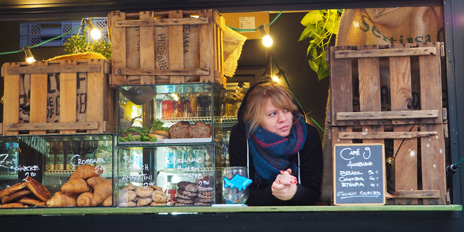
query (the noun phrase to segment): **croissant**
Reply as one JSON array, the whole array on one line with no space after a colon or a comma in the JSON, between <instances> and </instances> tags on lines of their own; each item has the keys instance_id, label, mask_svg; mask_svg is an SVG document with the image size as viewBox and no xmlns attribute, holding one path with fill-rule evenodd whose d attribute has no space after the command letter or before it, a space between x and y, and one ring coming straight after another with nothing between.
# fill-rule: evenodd
<instances>
[{"instance_id":1,"label":"croissant","mask_svg":"<svg viewBox=\"0 0 464 232\"><path fill-rule=\"evenodd\" d=\"M87 179L89 178L98 176L103 173L103 168L100 166L93 166L89 164L85 164L85 165L78 166L78 167L74 173L70 176L70 179L80 178L83 179Z\"/></svg>"},{"instance_id":2,"label":"croissant","mask_svg":"<svg viewBox=\"0 0 464 232\"><path fill-rule=\"evenodd\" d=\"M77 206L77 202L75 197L73 196L67 195L61 192L56 192L52 198L46 201L48 202L46 203L48 207L73 207Z\"/></svg>"},{"instance_id":3,"label":"croissant","mask_svg":"<svg viewBox=\"0 0 464 232\"><path fill-rule=\"evenodd\" d=\"M107 180L107 181L101 183L94 186L94 190L93 195L97 203L97 205L99 205L107 198L112 195L112 182L111 180Z\"/></svg>"},{"instance_id":4,"label":"croissant","mask_svg":"<svg viewBox=\"0 0 464 232\"><path fill-rule=\"evenodd\" d=\"M66 194L79 194L81 193L90 191L89 187L84 179L70 179L67 183L63 184L60 191Z\"/></svg>"},{"instance_id":5,"label":"croissant","mask_svg":"<svg viewBox=\"0 0 464 232\"><path fill-rule=\"evenodd\" d=\"M107 180L103 177L99 177L99 176L97 177L92 177L88 179L87 180L87 184L91 186L93 188L95 185L103 182Z\"/></svg>"},{"instance_id":6,"label":"croissant","mask_svg":"<svg viewBox=\"0 0 464 232\"><path fill-rule=\"evenodd\" d=\"M77 199L77 205L82 207L83 206L97 206L96 202L93 196L93 193L89 192L85 192L81 194L80 194Z\"/></svg>"},{"instance_id":7,"label":"croissant","mask_svg":"<svg viewBox=\"0 0 464 232\"><path fill-rule=\"evenodd\" d=\"M102 206L107 206L105 207L109 206L112 206L113 202L112 201L112 196L108 196L110 197L106 198L102 204Z\"/></svg>"}]
</instances>

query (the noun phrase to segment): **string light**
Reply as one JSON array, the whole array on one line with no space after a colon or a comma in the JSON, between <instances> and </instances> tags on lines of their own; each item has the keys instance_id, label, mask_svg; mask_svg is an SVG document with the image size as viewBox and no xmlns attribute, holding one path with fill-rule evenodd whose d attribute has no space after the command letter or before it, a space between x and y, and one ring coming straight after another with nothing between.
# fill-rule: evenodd
<instances>
[{"instance_id":1,"label":"string light","mask_svg":"<svg viewBox=\"0 0 464 232\"><path fill-rule=\"evenodd\" d=\"M25 47L23 47L23 49L25 53L25 58L26 62L30 64L36 62L36 61L31 51L29 46Z\"/></svg>"},{"instance_id":2,"label":"string light","mask_svg":"<svg viewBox=\"0 0 464 232\"><path fill-rule=\"evenodd\" d=\"M266 31L264 28L264 25L261 25L257 28L260 30L262 38L262 42L265 47L271 47L273 43L273 39L270 36Z\"/></svg>"},{"instance_id":3,"label":"string light","mask_svg":"<svg viewBox=\"0 0 464 232\"><path fill-rule=\"evenodd\" d=\"M92 39L96 40L100 39L102 35L100 30L93 24L90 18L88 18L84 20L85 23L89 29L89 32Z\"/></svg>"}]
</instances>

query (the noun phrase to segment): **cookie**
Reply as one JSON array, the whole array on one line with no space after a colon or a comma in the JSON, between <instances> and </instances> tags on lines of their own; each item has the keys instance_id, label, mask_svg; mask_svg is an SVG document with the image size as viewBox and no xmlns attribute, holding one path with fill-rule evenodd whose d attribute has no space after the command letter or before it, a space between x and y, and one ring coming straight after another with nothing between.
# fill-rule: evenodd
<instances>
[{"instance_id":1,"label":"cookie","mask_svg":"<svg viewBox=\"0 0 464 232\"><path fill-rule=\"evenodd\" d=\"M179 198L189 200L196 198L198 196L190 196L182 194L177 193L176 196Z\"/></svg>"},{"instance_id":2,"label":"cookie","mask_svg":"<svg viewBox=\"0 0 464 232\"><path fill-rule=\"evenodd\" d=\"M154 190L153 188L147 186L143 186L141 187L140 187L135 190L138 196L144 198L152 197L151 196Z\"/></svg>"},{"instance_id":3,"label":"cookie","mask_svg":"<svg viewBox=\"0 0 464 232\"><path fill-rule=\"evenodd\" d=\"M191 203L176 203L173 205L178 206L192 206L195 204Z\"/></svg>"},{"instance_id":4,"label":"cookie","mask_svg":"<svg viewBox=\"0 0 464 232\"><path fill-rule=\"evenodd\" d=\"M161 203L166 203L167 201L167 197L165 193L159 190L155 190L152 195L152 198L154 202Z\"/></svg>"},{"instance_id":5,"label":"cookie","mask_svg":"<svg viewBox=\"0 0 464 232\"><path fill-rule=\"evenodd\" d=\"M199 187L197 188L199 192L207 192L215 190L213 188L213 187Z\"/></svg>"},{"instance_id":6,"label":"cookie","mask_svg":"<svg viewBox=\"0 0 464 232\"><path fill-rule=\"evenodd\" d=\"M180 189L177 189L177 193L181 195L190 196L190 197L193 196L197 196L198 194L197 192L193 192L182 189L178 188Z\"/></svg>"},{"instance_id":7,"label":"cookie","mask_svg":"<svg viewBox=\"0 0 464 232\"><path fill-rule=\"evenodd\" d=\"M199 202L204 203L214 203L214 199L212 198L196 198L192 201L195 203L201 203Z\"/></svg>"},{"instance_id":8,"label":"cookie","mask_svg":"<svg viewBox=\"0 0 464 232\"><path fill-rule=\"evenodd\" d=\"M214 192L212 191L208 191L210 192L200 192L198 195L199 198L213 198L214 194Z\"/></svg>"},{"instance_id":9,"label":"cookie","mask_svg":"<svg viewBox=\"0 0 464 232\"><path fill-rule=\"evenodd\" d=\"M186 181L182 181L178 183L177 186L182 189L192 192L197 192L198 190L196 186L197 185L191 182Z\"/></svg>"},{"instance_id":10,"label":"cookie","mask_svg":"<svg viewBox=\"0 0 464 232\"><path fill-rule=\"evenodd\" d=\"M175 199L174 197L174 201L177 203L188 204L193 204L193 200L191 199L185 199L176 197Z\"/></svg>"},{"instance_id":11,"label":"cookie","mask_svg":"<svg viewBox=\"0 0 464 232\"><path fill-rule=\"evenodd\" d=\"M195 205L193 206L210 206L214 203L207 203L201 202L197 202L193 204Z\"/></svg>"},{"instance_id":12,"label":"cookie","mask_svg":"<svg viewBox=\"0 0 464 232\"><path fill-rule=\"evenodd\" d=\"M153 202L149 205L152 206L166 206L166 202Z\"/></svg>"}]
</instances>

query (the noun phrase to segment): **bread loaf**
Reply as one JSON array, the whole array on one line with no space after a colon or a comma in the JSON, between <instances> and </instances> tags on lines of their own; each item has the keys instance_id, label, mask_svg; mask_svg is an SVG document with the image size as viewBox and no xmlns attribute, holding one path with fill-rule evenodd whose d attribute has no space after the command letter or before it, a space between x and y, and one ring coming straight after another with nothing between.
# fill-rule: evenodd
<instances>
[{"instance_id":1,"label":"bread loaf","mask_svg":"<svg viewBox=\"0 0 464 232\"><path fill-rule=\"evenodd\" d=\"M191 123L184 121L180 121L169 128L169 132L170 136L171 139L182 138L191 138L189 130L190 124Z\"/></svg>"},{"instance_id":2,"label":"bread loaf","mask_svg":"<svg viewBox=\"0 0 464 232\"><path fill-rule=\"evenodd\" d=\"M210 138L212 134L212 126L199 121L198 121L194 124L189 126L189 133L192 139L193 138Z\"/></svg>"}]
</instances>

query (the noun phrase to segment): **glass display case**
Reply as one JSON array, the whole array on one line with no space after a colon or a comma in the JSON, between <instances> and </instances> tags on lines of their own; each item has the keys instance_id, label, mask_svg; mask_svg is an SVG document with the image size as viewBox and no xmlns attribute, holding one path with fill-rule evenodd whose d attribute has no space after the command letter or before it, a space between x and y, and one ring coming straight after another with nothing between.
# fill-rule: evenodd
<instances>
[{"instance_id":1,"label":"glass display case","mask_svg":"<svg viewBox=\"0 0 464 232\"><path fill-rule=\"evenodd\" d=\"M105 206L113 206L113 144L114 134L90 134L68 135L42 135L6 136L0 137L0 208L41 207L102 206L106 199ZM92 200L99 199L91 203L82 203L84 197L80 195L85 195ZM100 195L102 187L105 192Z\"/></svg>"},{"instance_id":2,"label":"glass display case","mask_svg":"<svg viewBox=\"0 0 464 232\"><path fill-rule=\"evenodd\" d=\"M217 174L219 169L225 165L225 156L223 156L221 106L225 90L212 83L185 83L181 84L170 84L119 86L118 91L118 121L117 125L118 137L117 179L118 183L118 207L165 206L209 206L219 201L220 178Z\"/></svg>"}]
</instances>

